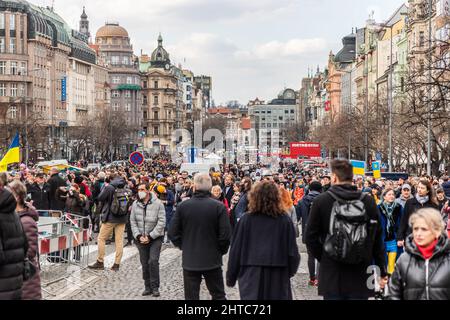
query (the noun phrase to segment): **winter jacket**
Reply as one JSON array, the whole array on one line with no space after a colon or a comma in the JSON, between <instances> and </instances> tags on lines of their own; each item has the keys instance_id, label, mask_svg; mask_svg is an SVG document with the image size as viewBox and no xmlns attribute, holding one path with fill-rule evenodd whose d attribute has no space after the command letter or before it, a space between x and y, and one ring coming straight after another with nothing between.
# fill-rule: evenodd
<instances>
[{"instance_id":1,"label":"winter jacket","mask_svg":"<svg viewBox=\"0 0 450 320\"><path fill-rule=\"evenodd\" d=\"M248 192L246 192L242 194L240 199L234 210L235 216L238 220L239 219L247 212L248 206Z\"/></svg>"},{"instance_id":2,"label":"winter jacket","mask_svg":"<svg viewBox=\"0 0 450 320\"><path fill-rule=\"evenodd\" d=\"M35 266L36 270L36 274L32 278L28 280L23 283L22 294L22 300L42 300L41 289L40 272L39 268L38 255L38 231L37 222L39 218L38 214L34 208L27 208L23 212L18 212L26 237L28 241L28 249L27 256L31 263Z\"/></svg>"},{"instance_id":3,"label":"winter jacket","mask_svg":"<svg viewBox=\"0 0 450 320\"><path fill-rule=\"evenodd\" d=\"M445 181L442 185L442 188L444 191L446 197L450 199L450 180L446 182Z\"/></svg>"},{"instance_id":4,"label":"winter jacket","mask_svg":"<svg viewBox=\"0 0 450 320\"><path fill-rule=\"evenodd\" d=\"M300 213L299 221L301 218L302 228L302 242L305 243L306 227L307 227L310 210L311 206L313 202L320 194L318 191L312 191L306 195L298 205L299 209L299 210L296 211Z\"/></svg>"},{"instance_id":5,"label":"winter jacket","mask_svg":"<svg viewBox=\"0 0 450 320\"><path fill-rule=\"evenodd\" d=\"M412 214L413 214L418 210L422 208L433 208L438 210L438 206L430 201L426 202L427 203L422 204L414 197L407 201L405 205L401 221L397 239L400 240L405 240L412 232L412 231L409 225L409 220Z\"/></svg>"},{"instance_id":6,"label":"winter jacket","mask_svg":"<svg viewBox=\"0 0 450 320\"><path fill-rule=\"evenodd\" d=\"M65 181L58 175L60 174L53 174L49 180L48 179L48 183L50 186L50 209L52 210L56 210L63 211L65 206L65 202L64 200L59 198L57 194L57 190L58 191L60 187L65 187L67 186Z\"/></svg>"},{"instance_id":7,"label":"winter jacket","mask_svg":"<svg viewBox=\"0 0 450 320\"><path fill-rule=\"evenodd\" d=\"M443 234L439 239L434 251L433 255L429 260L425 260L414 242L412 234L405 240L405 249L406 253L401 255L396 265L394 273L392 276L388 287L389 291L388 299L393 300L450 300L450 242L447 235Z\"/></svg>"},{"instance_id":8,"label":"winter jacket","mask_svg":"<svg viewBox=\"0 0 450 320\"><path fill-rule=\"evenodd\" d=\"M23 266L25 254L25 237L19 217L15 212L16 206L16 202L11 192L5 189L0 189L0 300L16 300L21 299L23 282Z\"/></svg>"},{"instance_id":9,"label":"winter jacket","mask_svg":"<svg viewBox=\"0 0 450 320\"><path fill-rule=\"evenodd\" d=\"M50 184L46 183L41 187L36 183L35 183L27 187L27 193L31 195L31 199L33 202L33 207L34 207L38 210L49 210L50 208Z\"/></svg>"},{"instance_id":10,"label":"winter jacket","mask_svg":"<svg viewBox=\"0 0 450 320\"><path fill-rule=\"evenodd\" d=\"M295 236L295 230L290 219L286 214L275 218L261 214L246 214L240 220L236 227L230 251L226 276L227 286L233 287L238 280L240 295L243 300L292 300L291 279L297 272L300 262L300 256Z\"/></svg>"},{"instance_id":11,"label":"winter jacket","mask_svg":"<svg viewBox=\"0 0 450 320\"><path fill-rule=\"evenodd\" d=\"M85 216L85 210L86 200L85 196L77 192L73 192L72 194L67 193L66 198L66 205L65 210L70 213L81 216Z\"/></svg>"},{"instance_id":12,"label":"winter jacket","mask_svg":"<svg viewBox=\"0 0 450 320\"><path fill-rule=\"evenodd\" d=\"M164 236L164 230L166 222L166 212L164 206L154 193L151 193L151 199L147 205L140 201L135 201L131 208L130 223L132 232L135 239L142 235L149 235L151 239L156 239Z\"/></svg>"},{"instance_id":13,"label":"winter jacket","mask_svg":"<svg viewBox=\"0 0 450 320\"><path fill-rule=\"evenodd\" d=\"M126 183L124 179L120 177L118 177L111 182L108 186L104 187L103 191L100 194L97 199L98 201L103 203L101 211L102 215L102 223L126 224L128 220L128 215L121 216L119 217L114 215L110 212L110 208L113 200L113 198L116 188L126 188ZM131 191L129 193L131 196Z\"/></svg>"},{"instance_id":14,"label":"winter jacket","mask_svg":"<svg viewBox=\"0 0 450 320\"><path fill-rule=\"evenodd\" d=\"M370 265L376 265L379 269L382 277L387 275L385 263L385 247L382 241L382 233L379 214L373 198L367 195L361 200L364 204L366 212L370 220L377 221L378 225L375 234L372 248L369 248L373 262L364 262L357 264L344 264L334 260L327 255L323 250L323 244L329 232L332 207L335 201L333 197L327 192L320 195L313 201L308 219L305 238L307 248L314 258L320 261L319 278L319 295L357 296L361 298L367 298L374 295L374 290L368 289L367 282L370 276L367 272ZM356 200L361 198L361 192L357 190L357 186L347 185L334 185L329 190L343 200Z\"/></svg>"},{"instance_id":15,"label":"winter jacket","mask_svg":"<svg viewBox=\"0 0 450 320\"><path fill-rule=\"evenodd\" d=\"M182 250L182 263L183 269L190 271L205 271L217 269L222 266L222 256L226 254L230 246L231 230L230 222L224 205L218 201L212 199L210 192L196 192L192 199L182 202L178 207L170 225L168 235L173 244Z\"/></svg>"},{"instance_id":16,"label":"winter jacket","mask_svg":"<svg viewBox=\"0 0 450 320\"><path fill-rule=\"evenodd\" d=\"M384 208L383 204L381 204L377 206L380 213L380 218L382 229L382 236L383 242L388 241L396 240L397 239L397 235L400 225L400 223L402 215L402 210L401 206L397 203L396 206L393 211L392 215L393 215L394 224L389 231L387 227L388 225L388 221L386 209Z\"/></svg>"},{"instance_id":17,"label":"winter jacket","mask_svg":"<svg viewBox=\"0 0 450 320\"><path fill-rule=\"evenodd\" d=\"M402 198L404 197L401 194L400 197L396 199L395 198L395 202L396 202L400 205L401 205L402 208L404 208L407 201L408 200L413 198L415 198L411 195L409 199Z\"/></svg>"},{"instance_id":18,"label":"winter jacket","mask_svg":"<svg viewBox=\"0 0 450 320\"><path fill-rule=\"evenodd\" d=\"M92 199L96 205L97 203L98 205L98 197L100 194L104 185L105 181L103 180L97 179L99 180L96 180L92 188Z\"/></svg>"}]
</instances>

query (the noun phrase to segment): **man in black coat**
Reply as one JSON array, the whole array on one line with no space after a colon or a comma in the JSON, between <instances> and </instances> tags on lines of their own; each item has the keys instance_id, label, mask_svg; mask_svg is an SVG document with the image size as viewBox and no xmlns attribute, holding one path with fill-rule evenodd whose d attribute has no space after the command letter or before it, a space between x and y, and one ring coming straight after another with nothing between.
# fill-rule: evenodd
<instances>
[{"instance_id":1,"label":"man in black coat","mask_svg":"<svg viewBox=\"0 0 450 320\"><path fill-rule=\"evenodd\" d=\"M372 270L370 263L346 264L334 260L324 252L323 247L326 238L329 233L332 208L335 201L328 191L317 197L312 204L305 238L308 251L320 262L319 275L319 286L318 293L326 300L365 300L374 294L374 283L369 286ZM347 201L360 199L362 195L352 183L353 177L353 166L346 160L334 160L331 164L331 176L332 186L329 190L342 199ZM382 232L379 214L374 199L367 195L361 199L371 221L378 221L372 248L368 248L371 252L371 259L378 268L382 278L380 282L381 287L387 283L387 274L385 264L385 251L382 239Z\"/></svg>"},{"instance_id":2,"label":"man in black coat","mask_svg":"<svg viewBox=\"0 0 450 320\"><path fill-rule=\"evenodd\" d=\"M38 210L50 210L50 191L51 187L49 183L45 182L44 176L42 173L38 173L33 184L28 187L27 193L31 195L32 205Z\"/></svg>"},{"instance_id":3,"label":"man in black coat","mask_svg":"<svg viewBox=\"0 0 450 320\"><path fill-rule=\"evenodd\" d=\"M110 238L114 231L115 236L115 250L116 250L114 266L110 269L118 272L123 253L123 238L126 225L128 219L128 215L116 216L111 211L111 206L116 189L124 189L127 185L124 179L115 173L110 174L111 183L104 187L97 200L103 204L101 209L102 215L102 223L98 239L98 255L96 263L89 266L89 268L102 270L104 267L104 261L106 241ZM129 196L128 200L129 202L131 195L131 191L127 191Z\"/></svg>"},{"instance_id":4,"label":"man in black coat","mask_svg":"<svg viewBox=\"0 0 450 320\"><path fill-rule=\"evenodd\" d=\"M222 188L223 190L224 195L227 200L229 206L230 206L232 198L234 194L234 187L233 189L234 180L232 175L227 175L225 178L224 184Z\"/></svg>"},{"instance_id":5,"label":"man in black coat","mask_svg":"<svg viewBox=\"0 0 450 320\"><path fill-rule=\"evenodd\" d=\"M21 299L23 282L23 266L25 255L25 237L19 217L15 212L16 206L16 201L11 192L4 188L7 181L5 172L0 174L0 300L17 300Z\"/></svg>"},{"instance_id":6,"label":"man in black coat","mask_svg":"<svg viewBox=\"0 0 450 320\"><path fill-rule=\"evenodd\" d=\"M52 210L63 211L65 207L65 202L64 200L59 198L57 194L58 189L61 187L67 187L67 185L63 178L62 179L59 175L59 170L56 168L52 168L50 172L51 176L49 180L48 179L48 183L50 186L50 210Z\"/></svg>"},{"instance_id":7,"label":"man in black coat","mask_svg":"<svg viewBox=\"0 0 450 320\"><path fill-rule=\"evenodd\" d=\"M222 268L223 263L222 258L229 250L231 235L231 228L225 205L211 198L212 179L208 174L196 174L194 181L194 194L193 198L180 203L170 225L168 235L173 244L182 250L182 263L184 279L185 300L199 300L199 294L202 277L204 277L209 291L214 300L226 300Z\"/></svg>"}]
</instances>

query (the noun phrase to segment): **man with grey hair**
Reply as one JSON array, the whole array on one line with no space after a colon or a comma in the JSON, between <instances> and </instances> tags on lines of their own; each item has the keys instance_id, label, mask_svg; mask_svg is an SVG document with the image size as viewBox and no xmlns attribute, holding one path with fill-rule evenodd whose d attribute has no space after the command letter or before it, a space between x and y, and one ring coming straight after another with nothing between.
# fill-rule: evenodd
<instances>
[{"instance_id":1,"label":"man with grey hair","mask_svg":"<svg viewBox=\"0 0 450 320\"><path fill-rule=\"evenodd\" d=\"M222 258L229 250L231 235L231 228L226 208L222 203L211 198L212 179L208 174L197 174L194 178L194 194L192 198L180 203L169 227L168 236L174 245L182 250L182 263L184 280L185 300L199 300L200 285L203 277L213 300L226 300L222 267L223 263Z\"/></svg>"}]
</instances>

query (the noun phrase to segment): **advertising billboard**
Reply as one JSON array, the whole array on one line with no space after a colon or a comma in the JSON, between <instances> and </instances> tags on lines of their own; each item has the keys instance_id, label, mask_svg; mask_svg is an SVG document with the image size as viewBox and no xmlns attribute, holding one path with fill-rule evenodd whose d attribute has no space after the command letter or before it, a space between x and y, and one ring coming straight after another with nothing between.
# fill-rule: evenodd
<instances>
[{"instance_id":1,"label":"advertising billboard","mask_svg":"<svg viewBox=\"0 0 450 320\"><path fill-rule=\"evenodd\" d=\"M291 142L290 145L290 152L291 150L290 157L293 158L298 158L299 156L313 158L321 158L321 145L320 143L312 142Z\"/></svg>"}]
</instances>

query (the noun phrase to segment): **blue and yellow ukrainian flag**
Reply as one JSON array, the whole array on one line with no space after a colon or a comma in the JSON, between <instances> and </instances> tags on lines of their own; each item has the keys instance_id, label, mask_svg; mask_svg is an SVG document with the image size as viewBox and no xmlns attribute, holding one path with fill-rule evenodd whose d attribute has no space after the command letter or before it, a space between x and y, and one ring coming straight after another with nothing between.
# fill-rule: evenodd
<instances>
[{"instance_id":1,"label":"blue and yellow ukrainian flag","mask_svg":"<svg viewBox=\"0 0 450 320\"><path fill-rule=\"evenodd\" d=\"M365 162L363 161L351 160L351 163L353 167L353 171L354 175L359 175L364 176L365 174Z\"/></svg>"},{"instance_id":2,"label":"blue and yellow ukrainian flag","mask_svg":"<svg viewBox=\"0 0 450 320\"><path fill-rule=\"evenodd\" d=\"M7 171L7 168L9 164L18 163L20 162L20 149L19 138L19 134L17 133L12 142L7 152L3 158L0 163L0 172L4 172Z\"/></svg>"},{"instance_id":3,"label":"blue and yellow ukrainian flag","mask_svg":"<svg viewBox=\"0 0 450 320\"><path fill-rule=\"evenodd\" d=\"M373 175L375 179L380 179L381 177L381 162L379 161L375 161L371 163L373 164L372 165Z\"/></svg>"}]
</instances>

